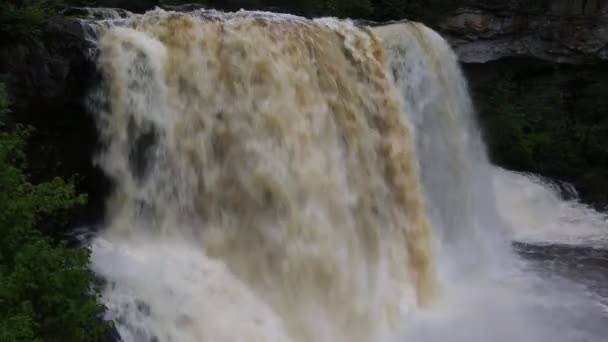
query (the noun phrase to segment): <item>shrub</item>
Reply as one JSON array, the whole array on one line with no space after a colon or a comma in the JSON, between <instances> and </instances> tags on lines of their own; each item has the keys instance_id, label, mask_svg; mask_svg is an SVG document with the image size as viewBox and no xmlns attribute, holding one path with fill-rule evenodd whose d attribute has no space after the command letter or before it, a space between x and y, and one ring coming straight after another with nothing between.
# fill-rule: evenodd
<instances>
[{"instance_id":1,"label":"shrub","mask_svg":"<svg viewBox=\"0 0 608 342\"><path fill-rule=\"evenodd\" d=\"M36 39L40 35L42 26L51 16L55 15L62 4L61 0L4 0L0 5L0 39L5 41L27 39Z\"/></svg>"},{"instance_id":2,"label":"shrub","mask_svg":"<svg viewBox=\"0 0 608 342\"><path fill-rule=\"evenodd\" d=\"M105 326L99 320L104 308L98 302L98 295L92 287L93 275L88 268L89 250L81 247L69 247L64 243L57 243L43 236L34 228L40 220L54 213L83 203L86 197L76 194L74 185L58 178L41 184L32 184L24 172L26 140L32 129L9 122L8 103L4 88L0 85L0 341L95 341L101 337Z\"/></svg>"},{"instance_id":3,"label":"shrub","mask_svg":"<svg viewBox=\"0 0 608 342\"><path fill-rule=\"evenodd\" d=\"M579 189L584 198L600 206L608 203L608 198L605 194L608 188L608 118L605 114L608 110L608 83L596 77L573 76L556 69L554 75L541 84L524 82L513 77L512 73L506 72L489 97L483 101L482 120L493 161L503 166L523 171L529 171L573 182Z\"/></svg>"}]
</instances>

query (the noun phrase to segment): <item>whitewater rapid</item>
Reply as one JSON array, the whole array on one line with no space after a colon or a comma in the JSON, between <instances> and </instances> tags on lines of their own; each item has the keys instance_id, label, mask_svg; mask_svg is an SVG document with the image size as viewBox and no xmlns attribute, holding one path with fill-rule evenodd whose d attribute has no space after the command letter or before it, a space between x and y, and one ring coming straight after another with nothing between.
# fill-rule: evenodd
<instances>
[{"instance_id":1,"label":"whitewater rapid","mask_svg":"<svg viewBox=\"0 0 608 342\"><path fill-rule=\"evenodd\" d=\"M497 168L494 172L494 181L498 198L499 207L504 219L509 222L513 240L518 241L537 244L560 244L585 246L608 247L608 216L581 202L573 187L569 186L565 189L560 189L559 184L535 175L515 172Z\"/></svg>"},{"instance_id":2,"label":"whitewater rapid","mask_svg":"<svg viewBox=\"0 0 608 342\"><path fill-rule=\"evenodd\" d=\"M420 23L404 22L370 28L331 18L313 20L264 12L225 13L202 10L186 14L157 10L123 19L89 23L97 33L102 84L91 97L104 147L96 161L115 183L104 228L92 242L92 268L105 282L103 298L122 341L500 341L601 341L604 314L591 296L569 279L544 279L511 249L511 241L576 241L600 239L605 226L594 211L561 199L554 191L533 177L495 168L488 162L466 86L454 53L439 35ZM580 217L573 228L565 218ZM589 231L589 218L599 218Z\"/></svg>"}]
</instances>

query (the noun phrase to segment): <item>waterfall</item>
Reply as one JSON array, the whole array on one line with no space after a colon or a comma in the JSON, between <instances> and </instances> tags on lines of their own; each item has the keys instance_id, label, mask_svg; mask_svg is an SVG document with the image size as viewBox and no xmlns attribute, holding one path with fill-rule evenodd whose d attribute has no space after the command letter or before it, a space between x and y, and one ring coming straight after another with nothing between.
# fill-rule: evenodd
<instances>
[{"instance_id":1,"label":"waterfall","mask_svg":"<svg viewBox=\"0 0 608 342\"><path fill-rule=\"evenodd\" d=\"M369 341L393 329L413 307L431 305L439 294L431 249L431 231L425 208L411 128L399 92L388 72L385 51L378 37L368 29L335 19L305 20L300 18L248 12L229 15L181 14L157 11L133 18L123 27L110 27L98 42L101 54L98 58L106 83L98 96L108 100L99 108L100 130L106 147L98 162L115 182L115 192L109 201L107 240L127 245L133 256L153 273L180 271L166 263L195 264L182 270L186 274L137 275L129 270L108 279L121 278L114 292L124 291L148 304L148 319L155 321L153 335L162 340L217 340L220 335L230 340L249 335L267 339L266 324L280 325L285 341ZM254 301L253 307L266 307L268 312L245 313L238 309L239 321L249 321L252 332L238 332L207 318L218 308ZM167 290L187 298L202 297L196 307L174 308L175 312L167 312ZM186 292L184 284L152 284L157 281L177 282L180 278L194 277L189 285L198 295ZM168 253L149 266L148 253ZM185 249L196 255L182 260ZM166 265L152 272L158 262Z\"/></svg>"},{"instance_id":2,"label":"waterfall","mask_svg":"<svg viewBox=\"0 0 608 342\"><path fill-rule=\"evenodd\" d=\"M608 247L608 218L605 213L601 213L580 202L576 191L572 185L565 183L559 183L531 174L519 173L497 168L494 172L494 180L496 191L503 195L498 198L498 206L506 221L510 223L512 239L523 242L543 245L554 244L593 246L600 248Z\"/></svg>"},{"instance_id":3,"label":"waterfall","mask_svg":"<svg viewBox=\"0 0 608 342\"><path fill-rule=\"evenodd\" d=\"M466 87L454 53L438 34L419 23L404 22L372 27L331 18L313 19L262 12L225 13L203 10L183 14L159 10L96 24L99 68L104 79L92 97L104 150L95 159L114 183L104 230L92 241L92 269L105 280L103 299L123 341L164 341L402 341L530 341L570 339L560 332L545 334L546 320L536 318L540 301L534 301L536 281L522 281L517 257L509 249L509 230L496 206L495 169L488 163ZM426 318L444 312L439 320ZM461 316L454 312L470 306Z\"/></svg>"},{"instance_id":4,"label":"waterfall","mask_svg":"<svg viewBox=\"0 0 608 342\"><path fill-rule=\"evenodd\" d=\"M480 263L492 260L504 261L505 248L503 224L496 210L495 195L492 189L492 172L476 122L466 83L459 66L456 55L437 33L418 23L401 23L377 27L374 31L383 39L389 62L389 70L403 98L403 113L414 128L417 156L435 238L438 244L437 250L449 259L460 258L458 265L469 268L483 267Z\"/></svg>"}]
</instances>

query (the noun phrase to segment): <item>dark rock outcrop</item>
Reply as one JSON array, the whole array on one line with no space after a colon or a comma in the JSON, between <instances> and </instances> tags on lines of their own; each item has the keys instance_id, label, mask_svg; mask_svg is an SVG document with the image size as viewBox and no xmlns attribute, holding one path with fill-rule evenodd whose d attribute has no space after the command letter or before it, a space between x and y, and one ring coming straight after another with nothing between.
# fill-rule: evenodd
<instances>
[{"instance_id":1,"label":"dark rock outcrop","mask_svg":"<svg viewBox=\"0 0 608 342\"><path fill-rule=\"evenodd\" d=\"M533 110L534 104L548 92L547 86L555 83L556 76L560 79L557 89L561 100L552 104L556 122L574 122L585 115L576 111L572 106L591 85L606 82L608 55L608 1L604 0L457 0L437 28L449 41L458 55L470 85L472 95L482 123L493 162L508 168L541 173L572 182L576 187L583 201L602 209L608 208L608 179L598 170L601 157L589 157L591 166L573 165L564 168L557 173L523 168L506 160L503 155L492 147L497 132L483 125L493 110L493 94L498 86L508 77L512 80L522 96L520 101L525 110ZM538 165L549 165L556 160L538 160ZM590 149L579 153L588 155ZM558 142L553 142L558 150Z\"/></svg>"},{"instance_id":2,"label":"dark rock outcrop","mask_svg":"<svg viewBox=\"0 0 608 342\"><path fill-rule=\"evenodd\" d=\"M42 181L55 176L74 177L80 192L88 194L89 202L85 210L79 210L70 225L88 224L102 219L102 201L109 188L109 183L100 170L93 165L92 159L98 142L94 117L87 111L86 98L91 88L99 78L94 60L96 51L95 44L88 39L91 33L86 26L76 21L58 18L50 21L44 29L39 41L27 41L15 42L0 46L0 81L6 84L15 119L22 123L32 126L35 130L29 141L28 149L28 170L34 181Z\"/></svg>"},{"instance_id":3,"label":"dark rock outcrop","mask_svg":"<svg viewBox=\"0 0 608 342\"><path fill-rule=\"evenodd\" d=\"M527 57L560 63L591 63L608 60L608 0L532 0L528 1L518 0L492 0L486 1L462 0L460 5L443 20L439 28L452 44L463 63L483 63L509 57Z\"/></svg>"}]
</instances>

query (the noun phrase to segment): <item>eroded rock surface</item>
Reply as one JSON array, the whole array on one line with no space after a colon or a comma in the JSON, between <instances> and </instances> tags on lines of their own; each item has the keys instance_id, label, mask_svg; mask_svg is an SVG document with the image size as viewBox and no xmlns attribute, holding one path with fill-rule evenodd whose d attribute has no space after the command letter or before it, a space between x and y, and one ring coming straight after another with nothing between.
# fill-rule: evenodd
<instances>
[{"instance_id":1,"label":"eroded rock surface","mask_svg":"<svg viewBox=\"0 0 608 342\"><path fill-rule=\"evenodd\" d=\"M591 63L608 60L608 1L598 0L495 1L478 1L464 1L442 21L440 30L450 40L463 63L483 63L509 57L530 57L560 63Z\"/></svg>"}]
</instances>

